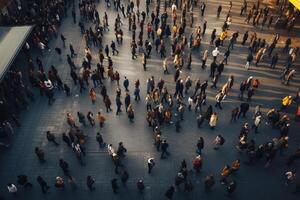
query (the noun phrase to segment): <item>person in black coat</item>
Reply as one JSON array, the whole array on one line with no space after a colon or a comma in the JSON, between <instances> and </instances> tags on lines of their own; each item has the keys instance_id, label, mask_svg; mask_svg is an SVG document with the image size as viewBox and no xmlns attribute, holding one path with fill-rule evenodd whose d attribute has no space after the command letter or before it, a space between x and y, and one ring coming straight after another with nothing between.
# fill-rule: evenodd
<instances>
[{"instance_id":1,"label":"person in black coat","mask_svg":"<svg viewBox=\"0 0 300 200\"><path fill-rule=\"evenodd\" d=\"M173 197L174 191L175 193L175 189L172 185L171 187L168 187L170 188L166 191L165 196L168 200L171 200Z\"/></svg>"},{"instance_id":2,"label":"person in black coat","mask_svg":"<svg viewBox=\"0 0 300 200\"><path fill-rule=\"evenodd\" d=\"M242 113L244 118L246 114L249 109L249 107L250 107L248 103L241 103L240 108L239 114L238 115L238 119Z\"/></svg>"},{"instance_id":3,"label":"person in black coat","mask_svg":"<svg viewBox=\"0 0 300 200\"><path fill-rule=\"evenodd\" d=\"M214 77L215 71L217 69L218 65L217 66L216 62L212 62L211 64L210 71L210 76L211 78Z\"/></svg>"}]
</instances>

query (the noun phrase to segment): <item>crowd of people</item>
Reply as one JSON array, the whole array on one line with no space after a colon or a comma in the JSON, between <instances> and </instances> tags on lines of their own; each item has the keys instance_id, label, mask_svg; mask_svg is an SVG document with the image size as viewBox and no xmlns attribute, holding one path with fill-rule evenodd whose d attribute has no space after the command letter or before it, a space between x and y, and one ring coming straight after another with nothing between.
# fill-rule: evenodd
<instances>
[{"instance_id":1,"label":"crowd of people","mask_svg":"<svg viewBox=\"0 0 300 200\"><path fill-rule=\"evenodd\" d=\"M6 135L13 135L14 129L10 122L14 121L17 126L21 125L15 114L36 98L32 90L38 90L39 95L47 97L49 106L55 103L55 93L64 91L67 98L72 95L71 88L78 88L81 94L87 96L94 105L100 100L97 94L101 95L106 111L89 110L86 114L79 110L74 113L69 112L66 116L66 122L70 129L59 138L49 130L45 134L47 140L57 146L64 145L72 150L81 165L86 165L85 159L86 151L85 142L87 138L84 130L86 126L97 127L96 139L101 150L106 149L115 167L115 173L120 175L121 182L125 186L130 174L122 161L130 153L121 140L116 147L105 142L102 135L103 128L107 122L106 115L114 110L117 116L124 111L127 115L130 123L134 123L135 116L145 117L153 134L153 143L161 159L167 159L171 147L161 128L173 124L176 132L180 132L186 115L193 115L200 131L206 124L213 130L218 126L218 114L226 105L225 101L230 94L233 85L239 85L239 94L236 98L240 102L229 114L232 118L227 122L234 123L240 118L244 118L248 115L254 95L260 92L260 88L264 83L255 76L251 76L237 84L234 75L230 73L223 85L217 85L224 76L223 72L230 61L230 57L238 44L247 51L246 61L240 65L250 72L258 67L268 67L275 69L279 60L285 63L279 78L284 85L290 85L296 73L295 65L299 48L292 45L292 38L286 39L284 48L279 46L280 35L276 33L270 41L265 38L260 37L258 33L247 31L240 37L240 30L228 30L234 17L231 11L234 2L230 1L225 12L222 4L215 8L217 17L226 16L220 33L214 28L210 36L209 48L203 48L203 37L209 34L205 31L209 25L204 19L202 25L195 24L196 9L200 9L199 17L205 19L206 3L198 0L145 0L146 7L142 6L140 1L105 0L106 8L100 12L97 8L99 2L92 0L69 1L49 0L47 6L42 6L42 1L35 1L29 13L19 9L14 13L10 13L5 18L7 24L36 24L31 40L25 44L23 51L26 56L28 67L29 84L23 82L21 69L15 68L7 74L1 84L1 108L2 128ZM272 161L288 147L289 133L293 118L289 111L296 106L295 119L299 118L300 112L299 102L300 90L293 96L288 94L282 98L281 107L272 105L271 108L256 106L249 121L242 124L235 149L248 159L245 164L250 165L256 162L264 162L264 167L270 167ZM279 15L258 1L252 2L244 0L239 14L245 17L245 24L250 23L262 32L263 28L277 27L283 20L289 32L293 30L296 17L299 13L290 6L286 7L279 0L280 7ZM167 75L175 71L173 75L174 87L166 86L164 78L149 76L145 86L138 78L130 81L125 74L120 74L114 65L114 57L121 53L118 48L128 41L130 42L130 57L134 60L140 60L140 66L146 72L151 70L148 64L153 56L161 58L162 74ZM193 192L194 184L191 178L193 172L200 174L203 162L207 158L203 155L205 140L201 136L195 144L195 156L191 164L194 170L190 171L185 160L181 162L173 184L167 189L164 195L168 199L172 199L176 188L184 187L185 192ZM221 169L219 175L209 174L205 177L204 186L207 191L212 190L217 178L230 196L239 185L232 175L238 172L242 164L240 159L235 159ZM69 11L72 21L81 33L85 43L84 54L80 67L73 59L78 57L71 40L57 30ZM41 59L54 48L58 60L66 59L70 69L71 84L60 77L60 70L53 65L46 67ZM57 176L54 181L56 188L65 188L66 178L71 188L76 191L75 173L71 173L67 161L62 158L57 161L65 176ZM300 148L287 157L288 171L282 173L286 176L286 185L293 185L295 193L300 191L300 183L295 183L296 173L293 167L293 162L300 157ZM249 137L249 132L259 133L260 125L265 122L269 126L279 131L280 135L262 143L256 142L254 136ZM20 174L17 183L8 183L7 188L10 193L16 194L19 186L30 188L34 185L25 174ZM209 76L204 80L193 80L188 74L193 67L195 57L201 61L199 70L203 72L209 68ZM142 101L141 90L146 92L145 101L145 114L134 112L135 102ZM37 146L34 151L42 166L47 159L47 149ZM226 144L226 137L219 133L213 141L216 152ZM112 98L107 90L108 81L117 86L114 109L112 107ZM42 176L37 176L36 180L44 194L51 188ZM147 161L148 173L159 167L159 161L151 156ZM85 178L87 187L91 191L95 190L95 178L89 175ZM118 193L120 185L117 178L112 178L111 185L113 193ZM138 191L143 193L145 186L143 179L138 179L136 183ZM116 16L112 25L105 9L114 10ZM60 46L51 47L50 41L57 38L62 41ZM125 29L131 32L130 40L123 39ZM107 41L105 35L115 33L115 40ZM34 56L30 51L36 47L41 55ZM207 90L213 91L215 101L211 101ZM97 49L98 58L94 57L92 47ZM68 52L66 58L62 58L62 51ZM268 113L262 110L268 108ZM60 139L66 144L61 144Z\"/></svg>"}]
</instances>

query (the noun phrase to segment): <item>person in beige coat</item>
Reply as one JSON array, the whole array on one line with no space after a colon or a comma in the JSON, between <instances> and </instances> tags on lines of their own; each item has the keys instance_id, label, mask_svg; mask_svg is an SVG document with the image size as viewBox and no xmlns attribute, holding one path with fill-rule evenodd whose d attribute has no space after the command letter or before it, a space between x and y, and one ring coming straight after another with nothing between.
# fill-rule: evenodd
<instances>
[{"instance_id":1,"label":"person in beige coat","mask_svg":"<svg viewBox=\"0 0 300 200\"><path fill-rule=\"evenodd\" d=\"M209 124L212 130L213 129L214 129L217 124L218 116L217 118L217 114L218 113L214 112L213 113L211 116Z\"/></svg>"}]
</instances>

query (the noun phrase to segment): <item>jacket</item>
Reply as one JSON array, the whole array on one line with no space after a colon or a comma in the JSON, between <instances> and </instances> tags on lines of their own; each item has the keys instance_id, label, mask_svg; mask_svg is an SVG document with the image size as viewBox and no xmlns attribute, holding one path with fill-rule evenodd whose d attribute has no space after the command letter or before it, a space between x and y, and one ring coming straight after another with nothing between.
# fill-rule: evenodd
<instances>
[{"instance_id":1,"label":"jacket","mask_svg":"<svg viewBox=\"0 0 300 200\"><path fill-rule=\"evenodd\" d=\"M212 113L209 124L211 127L215 127L217 123L217 115L213 114Z\"/></svg>"}]
</instances>

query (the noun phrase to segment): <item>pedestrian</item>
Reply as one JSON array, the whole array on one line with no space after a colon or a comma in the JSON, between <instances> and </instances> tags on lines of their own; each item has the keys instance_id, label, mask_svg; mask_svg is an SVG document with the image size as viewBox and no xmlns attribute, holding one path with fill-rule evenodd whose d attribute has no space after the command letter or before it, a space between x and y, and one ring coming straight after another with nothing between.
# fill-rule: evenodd
<instances>
[{"instance_id":1,"label":"pedestrian","mask_svg":"<svg viewBox=\"0 0 300 200\"><path fill-rule=\"evenodd\" d=\"M104 114L103 116L101 112L99 112L97 113L97 117L99 124L100 128L103 128L104 127L104 123L106 119L104 116Z\"/></svg>"},{"instance_id":2,"label":"pedestrian","mask_svg":"<svg viewBox=\"0 0 300 200\"><path fill-rule=\"evenodd\" d=\"M96 134L96 140L98 143L100 148L103 148L105 145L102 135L98 132Z\"/></svg>"},{"instance_id":3,"label":"pedestrian","mask_svg":"<svg viewBox=\"0 0 300 200\"><path fill-rule=\"evenodd\" d=\"M213 112L210 118L209 124L211 129L213 130L217 124L218 116L217 118L217 113L215 112Z\"/></svg>"},{"instance_id":4,"label":"pedestrian","mask_svg":"<svg viewBox=\"0 0 300 200\"><path fill-rule=\"evenodd\" d=\"M126 184L129 178L129 175L127 171L126 170L124 171L123 172L121 176L121 180L123 184L123 185L127 185Z\"/></svg>"},{"instance_id":5,"label":"pedestrian","mask_svg":"<svg viewBox=\"0 0 300 200\"><path fill-rule=\"evenodd\" d=\"M47 131L46 134L47 140L50 142L52 142L57 146L60 144L56 142L56 138L54 134L49 131Z\"/></svg>"},{"instance_id":6,"label":"pedestrian","mask_svg":"<svg viewBox=\"0 0 300 200\"><path fill-rule=\"evenodd\" d=\"M253 60L253 57L252 52L248 52L250 53L248 55L246 61L245 69L249 70L251 64Z\"/></svg>"},{"instance_id":7,"label":"pedestrian","mask_svg":"<svg viewBox=\"0 0 300 200\"><path fill-rule=\"evenodd\" d=\"M75 180L72 176L69 176L68 179L68 181L73 192L74 191L78 188L77 187Z\"/></svg>"},{"instance_id":8,"label":"pedestrian","mask_svg":"<svg viewBox=\"0 0 300 200\"><path fill-rule=\"evenodd\" d=\"M296 178L296 172L294 171L287 171L285 174L286 180L285 185L287 186L291 184Z\"/></svg>"},{"instance_id":9,"label":"pedestrian","mask_svg":"<svg viewBox=\"0 0 300 200\"><path fill-rule=\"evenodd\" d=\"M143 192L145 188L145 187L144 183L142 179L140 179L139 181L138 179L137 186L137 187L140 193L144 193Z\"/></svg>"},{"instance_id":10,"label":"pedestrian","mask_svg":"<svg viewBox=\"0 0 300 200\"><path fill-rule=\"evenodd\" d=\"M124 78L123 85L125 89L126 92L129 92L128 88L129 84L129 81L126 76Z\"/></svg>"},{"instance_id":11,"label":"pedestrian","mask_svg":"<svg viewBox=\"0 0 300 200\"><path fill-rule=\"evenodd\" d=\"M166 57L163 61L163 66L164 74L169 74L168 67L168 58Z\"/></svg>"},{"instance_id":12,"label":"pedestrian","mask_svg":"<svg viewBox=\"0 0 300 200\"><path fill-rule=\"evenodd\" d=\"M259 115L255 117L254 120L252 127L252 129L256 130L255 131L255 133L258 133L258 128L261 122L261 120L262 116L260 115Z\"/></svg>"},{"instance_id":13,"label":"pedestrian","mask_svg":"<svg viewBox=\"0 0 300 200\"><path fill-rule=\"evenodd\" d=\"M86 179L86 182L87 186L91 192L92 191L95 190L94 183L95 183L95 179L93 178L89 175L88 175Z\"/></svg>"},{"instance_id":14,"label":"pedestrian","mask_svg":"<svg viewBox=\"0 0 300 200\"><path fill-rule=\"evenodd\" d=\"M201 13L201 17L205 16L204 15L205 10L206 6L207 5L203 2L202 2L200 7Z\"/></svg>"},{"instance_id":15,"label":"pedestrian","mask_svg":"<svg viewBox=\"0 0 300 200\"><path fill-rule=\"evenodd\" d=\"M230 122L234 122L233 121L235 122L238 114L239 113L239 109L240 108L236 107L231 111L231 118Z\"/></svg>"},{"instance_id":16,"label":"pedestrian","mask_svg":"<svg viewBox=\"0 0 300 200\"><path fill-rule=\"evenodd\" d=\"M108 95L106 96L105 96L103 101L104 101L106 108L106 112L109 113L107 112L112 111L111 106L111 101Z\"/></svg>"},{"instance_id":17,"label":"pedestrian","mask_svg":"<svg viewBox=\"0 0 300 200\"><path fill-rule=\"evenodd\" d=\"M65 47L65 43L66 39L64 35L62 34L60 35L61 39L61 40L63 44L64 49Z\"/></svg>"},{"instance_id":18,"label":"pedestrian","mask_svg":"<svg viewBox=\"0 0 300 200\"><path fill-rule=\"evenodd\" d=\"M87 126L86 123L84 114L80 112L77 112L77 116L80 124L81 123L83 126Z\"/></svg>"},{"instance_id":19,"label":"pedestrian","mask_svg":"<svg viewBox=\"0 0 300 200\"><path fill-rule=\"evenodd\" d=\"M201 155L200 155L196 156L196 157L192 162L194 170L195 168L196 173L200 173L200 171L202 167L202 163L203 157L202 159Z\"/></svg>"},{"instance_id":20,"label":"pedestrian","mask_svg":"<svg viewBox=\"0 0 300 200\"><path fill-rule=\"evenodd\" d=\"M161 155L161 159L164 159L165 158L165 154L169 155L167 154L169 154L167 150L168 150L169 144L168 144L166 139L165 138L162 142L161 147L161 151L162 151Z\"/></svg>"},{"instance_id":21,"label":"pedestrian","mask_svg":"<svg viewBox=\"0 0 300 200\"><path fill-rule=\"evenodd\" d=\"M122 112L121 108L122 104L120 97L120 95L117 95L116 98L116 102L117 108L116 115L117 115L121 112Z\"/></svg>"},{"instance_id":22,"label":"pedestrian","mask_svg":"<svg viewBox=\"0 0 300 200\"><path fill-rule=\"evenodd\" d=\"M26 175L20 174L22 175L18 175L17 179L18 177L18 184L24 187L24 189L30 189L34 186L29 182L28 183L28 179Z\"/></svg>"},{"instance_id":23,"label":"pedestrian","mask_svg":"<svg viewBox=\"0 0 300 200\"><path fill-rule=\"evenodd\" d=\"M149 158L147 162L148 168L148 174L151 174L151 172L153 168L155 165L154 158Z\"/></svg>"},{"instance_id":24,"label":"pedestrian","mask_svg":"<svg viewBox=\"0 0 300 200\"><path fill-rule=\"evenodd\" d=\"M16 186L14 184L10 183L8 183L7 186L8 192L12 194L16 195L18 190Z\"/></svg>"},{"instance_id":25,"label":"pedestrian","mask_svg":"<svg viewBox=\"0 0 300 200\"><path fill-rule=\"evenodd\" d=\"M114 195L115 194L119 193L118 192L118 187L117 180L118 179L114 178L111 180L111 184Z\"/></svg>"},{"instance_id":26,"label":"pedestrian","mask_svg":"<svg viewBox=\"0 0 300 200\"><path fill-rule=\"evenodd\" d=\"M230 49L228 48L226 52L224 54L224 59L222 63L223 63L224 61L227 66L227 61L230 54Z\"/></svg>"},{"instance_id":27,"label":"pedestrian","mask_svg":"<svg viewBox=\"0 0 300 200\"><path fill-rule=\"evenodd\" d=\"M205 177L204 186L205 184L205 190L207 191L211 189L215 183L214 176L213 175L209 175Z\"/></svg>"},{"instance_id":28,"label":"pedestrian","mask_svg":"<svg viewBox=\"0 0 300 200\"><path fill-rule=\"evenodd\" d=\"M224 98L224 94L221 90L216 96L215 99L216 97L216 102L215 107L220 107L218 108L222 109L221 103Z\"/></svg>"},{"instance_id":29,"label":"pedestrian","mask_svg":"<svg viewBox=\"0 0 300 200\"><path fill-rule=\"evenodd\" d=\"M91 100L94 105L96 101L96 92L94 88L91 88L89 92L89 95Z\"/></svg>"},{"instance_id":30,"label":"pedestrian","mask_svg":"<svg viewBox=\"0 0 300 200\"><path fill-rule=\"evenodd\" d=\"M45 162L45 159L44 152L41 148L37 147L35 149L35 153L37 156L40 162Z\"/></svg>"},{"instance_id":31,"label":"pedestrian","mask_svg":"<svg viewBox=\"0 0 300 200\"><path fill-rule=\"evenodd\" d=\"M241 44L244 46L247 40L249 35L248 32L249 31L246 31L243 36L243 39Z\"/></svg>"},{"instance_id":32,"label":"pedestrian","mask_svg":"<svg viewBox=\"0 0 300 200\"><path fill-rule=\"evenodd\" d=\"M59 159L59 165L60 167L63 171L66 176L69 176L70 175L69 170L69 166L67 162L63 159Z\"/></svg>"},{"instance_id":33,"label":"pedestrian","mask_svg":"<svg viewBox=\"0 0 300 200\"><path fill-rule=\"evenodd\" d=\"M221 177L220 181L223 186L226 182L227 184L227 179L226 179L230 174L231 171L230 170L231 168L227 165L225 165L221 172Z\"/></svg>"},{"instance_id":34,"label":"pedestrian","mask_svg":"<svg viewBox=\"0 0 300 200\"><path fill-rule=\"evenodd\" d=\"M45 180L40 176L37 177L37 182L38 182L41 188L43 193L47 193L47 192L50 188Z\"/></svg>"},{"instance_id":35,"label":"pedestrian","mask_svg":"<svg viewBox=\"0 0 300 200\"><path fill-rule=\"evenodd\" d=\"M127 149L124 147L123 142L119 142L118 148L117 151L117 155L121 157L125 157L125 154L123 154L127 152Z\"/></svg>"},{"instance_id":36,"label":"pedestrian","mask_svg":"<svg viewBox=\"0 0 300 200\"><path fill-rule=\"evenodd\" d=\"M206 68L206 64L205 66L208 56L208 50L205 50L202 57L202 63L201 68L204 69Z\"/></svg>"},{"instance_id":37,"label":"pedestrian","mask_svg":"<svg viewBox=\"0 0 300 200\"><path fill-rule=\"evenodd\" d=\"M245 119L246 115L247 111L248 113L249 107L250 107L248 103L241 103L240 105L240 109L238 115L238 119L242 113L242 115Z\"/></svg>"},{"instance_id":38,"label":"pedestrian","mask_svg":"<svg viewBox=\"0 0 300 200\"><path fill-rule=\"evenodd\" d=\"M219 52L218 47L216 47L212 52L213 59L213 63L216 63L217 56L219 55L220 51Z\"/></svg>"},{"instance_id":39,"label":"pedestrian","mask_svg":"<svg viewBox=\"0 0 300 200\"><path fill-rule=\"evenodd\" d=\"M94 116L92 112L90 110L87 114L87 118L91 126L93 127L95 124Z\"/></svg>"},{"instance_id":40,"label":"pedestrian","mask_svg":"<svg viewBox=\"0 0 300 200\"><path fill-rule=\"evenodd\" d=\"M75 120L72 114L71 113L67 113L67 122L70 126L72 128L77 127L75 123Z\"/></svg>"},{"instance_id":41,"label":"pedestrian","mask_svg":"<svg viewBox=\"0 0 300 200\"><path fill-rule=\"evenodd\" d=\"M135 122L133 121L134 117L134 109L132 108L132 104L129 104L127 108L127 114L130 122Z\"/></svg>"},{"instance_id":42,"label":"pedestrian","mask_svg":"<svg viewBox=\"0 0 300 200\"><path fill-rule=\"evenodd\" d=\"M236 185L237 185L235 181L234 180L230 182L227 187L228 196L230 196L235 190L236 189Z\"/></svg>"},{"instance_id":43,"label":"pedestrian","mask_svg":"<svg viewBox=\"0 0 300 200\"><path fill-rule=\"evenodd\" d=\"M119 52L116 48L116 45L114 41L111 41L111 45L109 46L112 48L112 52L114 56L115 54L116 51L118 56Z\"/></svg>"},{"instance_id":44,"label":"pedestrian","mask_svg":"<svg viewBox=\"0 0 300 200\"><path fill-rule=\"evenodd\" d=\"M174 195L175 190L174 186L170 186L169 188L165 193L165 197L169 200L171 200L173 197L173 193Z\"/></svg>"},{"instance_id":45,"label":"pedestrian","mask_svg":"<svg viewBox=\"0 0 300 200\"><path fill-rule=\"evenodd\" d=\"M55 187L59 189L62 188L66 187L65 186L64 183L64 179L61 177L57 176L55 179Z\"/></svg>"},{"instance_id":46,"label":"pedestrian","mask_svg":"<svg viewBox=\"0 0 300 200\"><path fill-rule=\"evenodd\" d=\"M147 67L146 69L147 61L146 54L144 53L142 53L141 63L142 63L144 71L146 71Z\"/></svg>"},{"instance_id":47,"label":"pedestrian","mask_svg":"<svg viewBox=\"0 0 300 200\"><path fill-rule=\"evenodd\" d=\"M220 14L222 10L222 6L220 4L217 9L217 16L219 19L220 15Z\"/></svg>"},{"instance_id":48,"label":"pedestrian","mask_svg":"<svg viewBox=\"0 0 300 200\"><path fill-rule=\"evenodd\" d=\"M217 150L221 147L219 146L222 146L225 142L225 140L223 136L219 135L217 135L214 141L215 146L214 149Z\"/></svg>"}]
</instances>

